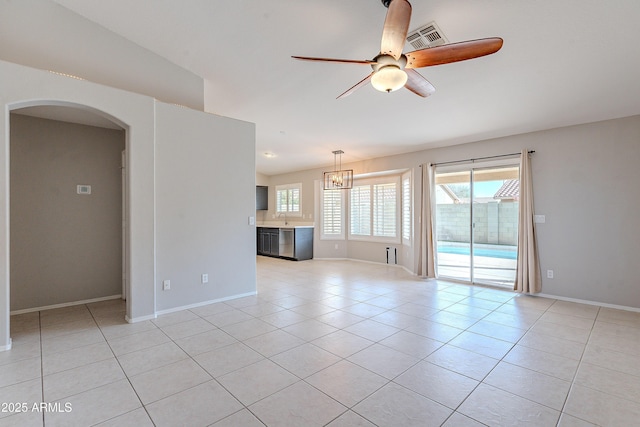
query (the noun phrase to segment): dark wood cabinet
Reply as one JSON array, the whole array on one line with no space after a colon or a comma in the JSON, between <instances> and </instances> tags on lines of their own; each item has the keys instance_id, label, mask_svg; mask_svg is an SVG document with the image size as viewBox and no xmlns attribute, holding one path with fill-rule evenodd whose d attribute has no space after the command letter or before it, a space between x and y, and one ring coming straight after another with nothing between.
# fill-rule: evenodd
<instances>
[{"instance_id":1,"label":"dark wood cabinet","mask_svg":"<svg viewBox=\"0 0 640 427\"><path fill-rule=\"evenodd\" d=\"M268 210L268 187L266 186L256 186L256 210Z\"/></svg>"},{"instance_id":2,"label":"dark wood cabinet","mask_svg":"<svg viewBox=\"0 0 640 427\"><path fill-rule=\"evenodd\" d=\"M282 228L284 229L273 227L257 227L257 251L258 255L262 255L295 260L307 260L313 258L313 227Z\"/></svg>"},{"instance_id":3,"label":"dark wood cabinet","mask_svg":"<svg viewBox=\"0 0 640 427\"><path fill-rule=\"evenodd\" d=\"M258 227L257 238L257 251L259 255L279 256L279 228L268 228Z\"/></svg>"}]
</instances>

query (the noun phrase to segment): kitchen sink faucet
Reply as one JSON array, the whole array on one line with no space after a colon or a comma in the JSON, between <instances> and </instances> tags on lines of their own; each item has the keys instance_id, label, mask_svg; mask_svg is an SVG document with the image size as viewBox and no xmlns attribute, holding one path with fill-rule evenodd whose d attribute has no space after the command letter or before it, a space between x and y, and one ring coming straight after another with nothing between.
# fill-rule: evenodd
<instances>
[{"instance_id":1,"label":"kitchen sink faucet","mask_svg":"<svg viewBox=\"0 0 640 427\"><path fill-rule=\"evenodd\" d=\"M284 215L284 225L288 225L287 219L286 217L286 213L282 212L278 214L278 218L280 218L281 215Z\"/></svg>"}]
</instances>

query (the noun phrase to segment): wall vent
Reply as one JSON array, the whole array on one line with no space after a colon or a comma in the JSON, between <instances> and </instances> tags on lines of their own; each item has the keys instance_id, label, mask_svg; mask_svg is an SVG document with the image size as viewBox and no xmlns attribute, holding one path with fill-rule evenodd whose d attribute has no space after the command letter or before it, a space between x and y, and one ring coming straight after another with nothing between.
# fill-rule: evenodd
<instances>
[{"instance_id":1,"label":"wall vent","mask_svg":"<svg viewBox=\"0 0 640 427\"><path fill-rule=\"evenodd\" d=\"M409 32L406 40L415 50L439 46L447 43L445 36L435 22L431 22L415 30Z\"/></svg>"}]
</instances>

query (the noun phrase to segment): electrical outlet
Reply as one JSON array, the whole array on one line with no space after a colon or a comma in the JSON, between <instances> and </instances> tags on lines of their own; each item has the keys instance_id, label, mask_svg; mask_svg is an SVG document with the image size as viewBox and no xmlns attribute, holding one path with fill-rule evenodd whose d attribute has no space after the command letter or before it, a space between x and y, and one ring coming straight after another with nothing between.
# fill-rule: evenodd
<instances>
[{"instance_id":1,"label":"electrical outlet","mask_svg":"<svg viewBox=\"0 0 640 427\"><path fill-rule=\"evenodd\" d=\"M209 280L208 275L209 274L202 274L201 278L201 282L204 284L208 283Z\"/></svg>"},{"instance_id":2,"label":"electrical outlet","mask_svg":"<svg viewBox=\"0 0 640 427\"><path fill-rule=\"evenodd\" d=\"M171 289L170 280L164 280L163 283L163 290L169 290Z\"/></svg>"},{"instance_id":3,"label":"electrical outlet","mask_svg":"<svg viewBox=\"0 0 640 427\"><path fill-rule=\"evenodd\" d=\"M552 270L547 270L547 278L552 279L554 278L554 271Z\"/></svg>"}]
</instances>

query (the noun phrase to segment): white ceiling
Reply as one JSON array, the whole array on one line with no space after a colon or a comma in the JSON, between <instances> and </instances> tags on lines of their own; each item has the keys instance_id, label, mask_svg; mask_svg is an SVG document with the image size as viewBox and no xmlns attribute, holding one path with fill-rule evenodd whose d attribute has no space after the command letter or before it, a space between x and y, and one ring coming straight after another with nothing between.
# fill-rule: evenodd
<instances>
[{"instance_id":1,"label":"white ceiling","mask_svg":"<svg viewBox=\"0 0 640 427\"><path fill-rule=\"evenodd\" d=\"M291 55L360 59L372 59L379 51L380 37L386 11L379 0L240 0L224 1L202 0L54 0L60 4L205 78L205 106L209 112L257 123L257 171L269 175L333 164L332 150L344 149L343 163L353 161L581 123L640 114L640 49L639 0L414 0L411 30L435 20L450 43L495 36L504 38L503 50L488 57L418 70L436 87L436 93L425 100L405 90L389 94L381 93L368 86L339 101L334 98L370 73L368 66L294 61ZM274 152L275 158L263 157L264 152Z\"/></svg>"}]
</instances>

